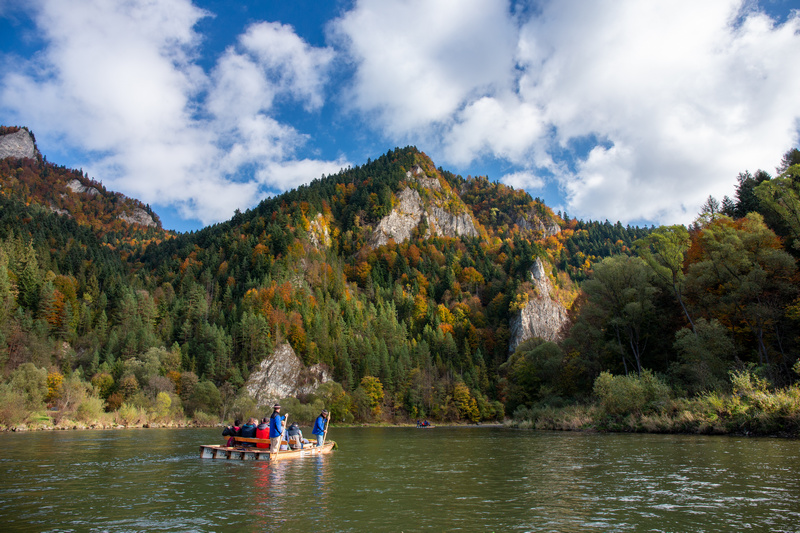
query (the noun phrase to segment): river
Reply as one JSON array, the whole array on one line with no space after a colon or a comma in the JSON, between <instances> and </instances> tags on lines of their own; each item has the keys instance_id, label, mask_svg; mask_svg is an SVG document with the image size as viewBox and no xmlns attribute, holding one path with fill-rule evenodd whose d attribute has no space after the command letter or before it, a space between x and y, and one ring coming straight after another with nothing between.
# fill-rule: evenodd
<instances>
[{"instance_id":1,"label":"river","mask_svg":"<svg viewBox=\"0 0 800 533\"><path fill-rule=\"evenodd\" d=\"M161 429L8 433L0 435L3 451L0 461L0 523L5 531L162 531L166 532L209 531L544 531L573 532L596 531L710 532L715 531L800 531L800 440L670 435L542 432L485 427L391 428L331 428L330 435L340 447L329 455L269 463L200 459L198 445L221 443L219 429Z\"/></svg>"}]
</instances>

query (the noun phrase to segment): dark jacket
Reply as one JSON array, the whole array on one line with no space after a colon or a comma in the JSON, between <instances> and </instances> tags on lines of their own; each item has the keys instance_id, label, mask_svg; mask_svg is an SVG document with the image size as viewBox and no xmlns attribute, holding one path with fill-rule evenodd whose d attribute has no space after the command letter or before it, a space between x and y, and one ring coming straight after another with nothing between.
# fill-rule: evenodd
<instances>
[{"instance_id":1,"label":"dark jacket","mask_svg":"<svg viewBox=\"0 0 800 533\"><path fill-rule=\"evenodd\" d=\"M240 436L244 438L256 438L256 426L248 423L241 426Z\"/></svg>"}]
</instances>

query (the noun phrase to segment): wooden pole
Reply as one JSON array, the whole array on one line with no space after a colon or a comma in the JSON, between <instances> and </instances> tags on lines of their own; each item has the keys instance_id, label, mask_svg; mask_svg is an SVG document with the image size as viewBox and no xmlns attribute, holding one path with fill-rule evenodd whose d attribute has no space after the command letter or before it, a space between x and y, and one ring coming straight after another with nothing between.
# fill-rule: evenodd
<instances>
[{"instance_id":1,"label":"wooden pole","mask_svg":"<svg viewBox=\"0 0 800 533\"><path fill-rule=\"evenodd\" d=\"M323 446L324 446L327 433L330 420L330 414L329 412L327 419L326 417L326 422L325 429L323 435L322 447Z\"/></svg>"}]
</instances>

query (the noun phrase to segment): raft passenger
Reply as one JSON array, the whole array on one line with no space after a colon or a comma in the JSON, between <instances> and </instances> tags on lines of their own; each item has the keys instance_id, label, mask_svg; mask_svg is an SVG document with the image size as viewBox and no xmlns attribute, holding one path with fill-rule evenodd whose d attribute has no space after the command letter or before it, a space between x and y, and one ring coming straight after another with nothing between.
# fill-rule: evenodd
<instances>
[{"instance_id":1,"label":"raft passenger","mask_svg":"<svg viewBox=\"0 0 800 533\"><path fill-rule=\"evenodd\" d=\"M293 423L288 427L287 432L287 440L291 449L302 449L305 442L303 438L302 433L297 423Z\"/></svg>"},{"instance_id":2,"label":"raft passenger","mask_svg":"<svg viewBox=\"0 0 800 533\"><path fill-rule=\"evenodd\" d=\"M269 422L267 417L264 417L261 422L256 428L256 438L261 439L269 439ZM265 449L269 447L269 444L265 442L266 443L256 443L256 447Z\"/></svg>"},{"instance_id":3,"label":"raft passenger","mask_svg":"<svg viewBox=\"0 0 800 533\"><path fill-rule=\"evenodd\" d=\"M240 436L243 438L256 438L256 430L257 420L251 417L246 424L241 427ZM252 443L243 443L244 446L252 446Z\"/></svg>"}]
</instances>

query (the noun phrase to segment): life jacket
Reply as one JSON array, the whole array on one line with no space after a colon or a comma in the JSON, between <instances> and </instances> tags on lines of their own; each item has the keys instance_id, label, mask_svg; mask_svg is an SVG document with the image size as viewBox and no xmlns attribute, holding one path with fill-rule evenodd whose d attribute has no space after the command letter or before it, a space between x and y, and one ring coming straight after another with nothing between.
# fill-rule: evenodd
<instances>
[{"instance_id":1,"label":"life jacket","mask_svg":"<svg viewBox=\"0 0 800 533\"><path fill-rule=\"evenodd\" d=\"M264 439L269 439L269 425L261 423L256 428L256 433L255 438ZM257 443L256 447L265 449L270 447L268 443Z\"/></svg>"}]
</instances>

